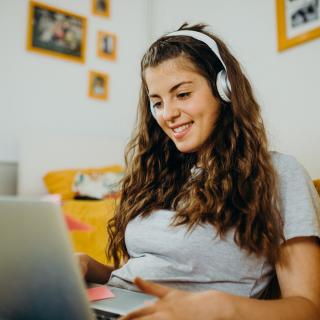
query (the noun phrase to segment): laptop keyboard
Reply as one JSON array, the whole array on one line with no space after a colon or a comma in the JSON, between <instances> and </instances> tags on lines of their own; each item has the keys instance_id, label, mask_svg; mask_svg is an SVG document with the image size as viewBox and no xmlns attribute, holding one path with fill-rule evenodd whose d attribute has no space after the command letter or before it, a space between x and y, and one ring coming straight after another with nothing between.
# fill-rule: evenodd
<instances>
[{"instance_id":1,"label":"laptop keyboard","mask_svg":"<svg viewBox=\"0 0 320 320\"><path fill-rule=\"evenodd\" d=\"M119 319L120 317L120 315L118 315L108 312L101 310L96 310L95 308L94 313L95 311L96 320L112 320Z\"/></svg>"}]
</instances>

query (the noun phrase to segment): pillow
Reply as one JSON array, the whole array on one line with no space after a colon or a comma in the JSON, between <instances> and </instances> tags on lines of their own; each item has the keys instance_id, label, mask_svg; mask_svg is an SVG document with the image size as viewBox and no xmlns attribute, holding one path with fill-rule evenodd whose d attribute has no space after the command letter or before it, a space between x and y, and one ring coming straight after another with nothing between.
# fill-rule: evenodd
<instances>
[{"instance_id":1,"label":"pillow","mask_svg":"<svg viewBox=\"0 0 320 320\"><path fill-rule=\"evenodd\" d=\"M119 183L123 175L122 173L107 172L105 173L93 173L89 174L78 172L76 175L72 188L72 189L76 194L75 199L101 199L109 197L116 197L119 192Z\"/></svg>"},{"instance_id":2,"label":"pillow","mask_svg":"<svg viewBox=\"0 0 320 320\"><path fill-rule=\"evenodd\" d=\"M109 166L96 168L76 169L72 169L52 171L48 172L43 178L45 186L50 194L60 194L62 199L62 200L66 200L73 199L76 195L75 191L72 190L76 175L79 173L90 174L116 173L123 173L123 168L119 165Z\"/></svg>"}]
</instances>

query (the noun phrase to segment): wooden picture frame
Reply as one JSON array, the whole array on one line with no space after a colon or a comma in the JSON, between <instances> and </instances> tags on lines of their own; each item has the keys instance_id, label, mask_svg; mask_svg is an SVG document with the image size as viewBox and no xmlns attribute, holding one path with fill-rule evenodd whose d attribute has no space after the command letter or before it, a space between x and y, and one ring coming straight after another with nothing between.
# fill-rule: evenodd
<instances>
[{"instance_id":1,"label":"wooden picture frame","mask_svg":"<svg viewBox=\"0 0 320 320\"><path fill-rule=\"evenodd\" d=\"M115 60L117 55L117 38L115 34L107 32L101 31L99 31L97 35L97 54L100 58L108 60Z\"/></svg>"},{"instance_id":2,"label":"wooden picture frame","mask_svg":"<svg viewBox=\"0 0 320 320\"><path fill-rule=\"evenodd\" d=\"M314 39L320 36L320 0L276 0L277 19L278 35L278 52Z\"/></svg>"},{"instance_id":3,"label":"wooden picture frame","mask_svg":"<svg viewBox=\"0 0 320 320\"><path fill-rule=\"evenodd\" d=\"M84 17L62 9L46 5L46 4L30 1L29 4L29 13L27 31L27 49L34 52L81 63L85 62L86 41L87 23L87 19Z\"/></svg>"},{"instance_id":4,"label":"wooden picture frame","mask_svg":"<svg viewBox=\"0 0 320 320\"><path fill-rule=\"evenodd\" d=\"M109 83L108 75L105 73L100 72L96 71L89 71L89 77L88 92L88 96L91 98L102 100L107 100L108 96L108 81Z\"/></svg>"},{"instance_id":5,"label":"wooden picture frame","mask_svg":"<svg viewBox=\"0 0 320 320\"><path fill-rule=\"evenodd\" d=\"M111 1L109 0L91 0L92 6L92 14L95 15L106 18L109 18L110 16L110 9Z\"/></svg>"}]
</instances>

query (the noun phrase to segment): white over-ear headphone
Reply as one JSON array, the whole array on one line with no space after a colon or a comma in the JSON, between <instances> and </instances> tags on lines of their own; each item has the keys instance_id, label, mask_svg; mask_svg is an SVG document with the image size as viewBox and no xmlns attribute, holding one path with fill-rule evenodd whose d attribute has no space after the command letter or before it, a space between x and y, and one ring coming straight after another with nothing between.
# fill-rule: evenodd
<instances>
[{"instance_id":1,"label":"white over-ear headphone","mask_svg":"<svg viewBox=\"0 0 320 320\"><path fill-rule=\"evenodd\" d=\"M227 101L225 102L230 102L231 90L230 82L229 82L227 74L227 69L225 64L222 59L217 45L215 41L210 37L204 33L191 30L180 30L173 32L166 35L167 37L176 36L188 36L203 42L212 50L215 55L219 60L223 66L224 69L219 72L216 79L216 84L218 92L222 100Z\"/></svg>"}]
</instances>

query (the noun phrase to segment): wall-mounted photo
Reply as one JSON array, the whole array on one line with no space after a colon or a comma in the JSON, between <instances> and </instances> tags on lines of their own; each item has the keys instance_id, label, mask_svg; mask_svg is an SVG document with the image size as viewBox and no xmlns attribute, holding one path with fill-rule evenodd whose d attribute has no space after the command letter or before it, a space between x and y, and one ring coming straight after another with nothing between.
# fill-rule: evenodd
<instances>
[{"instance_id":1,"label":"wall-mounted photo","mask_svg":"<svg viewBox=\"0 0 320 320\"><path fill-rule=\"evenodd\" d=\"M91 0L92 2L92 14L107 18L111 17L110 16L110 0Z\"/></svg>"},{"instance_id":2,"label":"wall-mounted photo","mask_svg":"<svg viewBox=\"0 0 320 320\"><path fill-rule=\"evenodd\" d=\"M109 60L114 60L116 59L117 45L117 38L115 34L100 31L99 33L98 31L97 48L97 55L101 58Z\"/></svg>"},{"instance_id":3,"label":"wall-mounted photo","mask_svg":"<svg viewBox=\"0 0 320 320\"><path fill-rule=\"evenodd\" d=\"M313 39L320 37L320 7L319 0L277 0L277 11L278 33L278 50L281 51Z\"/></svg>"},{"instance_id":4,"label":"wall-mounted photo","mask_svg":"<svg viewBox=\"0 0 320 320\"><path fill-rule=\"evenodd\" d=\"M27 49L36 52L83 63L85 60L86 38L86 30L87 22L85 17L57 8L40 3L30 1L29 6L29 11L27 43Z\"/></svg>"},{"instance_id":5,"label":"wall-mounted photo","mask_svg":"<svg viewBox=\"0 0 320 320\"><path fill-rule=\"evenodd\" d=\"M89 88L88 93L89 97L97 99L106 100L108 96L108 75L104 73L94 71L90 71L89 74Z\"/></svg>"}]
</instances>

